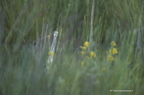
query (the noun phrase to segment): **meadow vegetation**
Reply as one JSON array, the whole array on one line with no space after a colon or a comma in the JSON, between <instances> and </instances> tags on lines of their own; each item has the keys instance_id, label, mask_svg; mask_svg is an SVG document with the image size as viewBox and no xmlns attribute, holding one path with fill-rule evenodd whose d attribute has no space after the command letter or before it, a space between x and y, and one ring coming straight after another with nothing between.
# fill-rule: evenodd
<instances>
[{"instance_id":1,"label":"meadow vegetation","mask_svg":"<svg viewBox=\"0 0 144 95\"><path fill-rule=\"evenodd\" d=\"M0 0L0 95L142 95L144 92L144 72L144 27L144 1L142 0ZM50 52L51 44L52 43L54 30L59 32L57 40L55 52L54 53ZM49 56L53 56L53 61L48 74L45 70L47 60ZM114 92L114 90L132 90L129 92Z\"/></svg>"}]
</instances>

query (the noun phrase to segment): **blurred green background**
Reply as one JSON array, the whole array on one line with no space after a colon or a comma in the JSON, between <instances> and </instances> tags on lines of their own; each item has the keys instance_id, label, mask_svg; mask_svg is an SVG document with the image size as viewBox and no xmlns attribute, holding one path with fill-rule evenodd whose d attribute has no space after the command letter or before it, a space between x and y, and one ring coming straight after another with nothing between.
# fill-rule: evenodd
<instances>
[{"instance_id":1,"label":"blurred green background","mask_svg":"<svg viewBox=\"0 0 144 95\"><path fill-rule=\"evenodd\" d=\"M144 81L144 38L144 27L143 29L144 21L144 0L1 0L0 3L0 95L142 95L144 92L144 85L142 85ZM44 70L46 62L48 58L48 52L50 49L54 31L59 31L54 59L53 63L51 67L50 73L46 74L45 70ZM80 46L82 46L85 41L89 41L90 46L86 52L93 51L96 53L96 58L88 60L86 55L82 57ZM118 51L114 61L106 61L108 52L111 47L110 42L115 41L117 45ZM131 92L110 92L110 90L134 90ZM83 66L79 63L84 62ZM49 34L50 38L47 38Z\"/></svg>"}]
</instances>

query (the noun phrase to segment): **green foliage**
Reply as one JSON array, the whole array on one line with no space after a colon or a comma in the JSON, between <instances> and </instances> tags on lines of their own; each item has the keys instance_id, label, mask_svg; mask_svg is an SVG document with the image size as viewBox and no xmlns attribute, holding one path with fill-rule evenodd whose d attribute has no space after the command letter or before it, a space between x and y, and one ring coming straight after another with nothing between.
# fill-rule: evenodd
<instances>
[{"instance_id":1,"label":"green foliage","mask_svg":"<svg viewBox=\"0 0 144 95\"><path fill-rule=\"evenodd\" d=\"M144 58L144 39L141 37L144 37L144 30L143 26L144 16L143 18L144 10L144 4L143 0L95 0L94 17L92 18L91 14L92 8L92 0L23 0L0 0L0 22L4 21L4 25L0 23L0 45L0 95L98 95L128 95L126 94L135 95L142 95L144 87L143 83L144 73ZM56 29L59 33L57 45L53 63L49 73L47 74L45 71L45 66L48 56L48 52L50 49L51 41L53 33ZM85 41L89 41L91 25L91 19L93 19L93 36L92 35L93 42L89 42L92 48L88 48L88 51L93 51L96 53L95 58L87 59L87 57L82 57L80 47ZM117 45L118 50L118 54L114 55L114 61L107 61L108 52L111 48L110 43L111 41L115 41ZM110 92L110 90L133 90L133 92ZM81 64L82 60L84 63L83 67ZM5 20L1 20L2 17L3 15ZM50 39L46 36L50 34Z\"/></svg>"}]
</instances>

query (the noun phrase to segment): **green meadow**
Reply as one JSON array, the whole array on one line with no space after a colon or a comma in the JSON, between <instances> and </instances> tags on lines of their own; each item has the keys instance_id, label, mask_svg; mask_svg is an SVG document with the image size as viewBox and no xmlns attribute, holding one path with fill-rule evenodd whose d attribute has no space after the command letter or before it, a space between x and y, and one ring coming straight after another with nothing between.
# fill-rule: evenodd
<instances>
[{"instance_id":1,"label":"green meadow","mask_svg":"<svg viewBox=\"0 0 144 95\"><path fill-rule=\"evenodd\" d=\"M0 0L0 95L143 95L144 91L144 27L144 0ZM56 40L55 51L51 53L51 47L54 37L54 31L58 31L58 36ZM48 59L53 56L53 61L48 65ZM48 66L49 70L45 70Z\"/></svg>"}]
</instances>

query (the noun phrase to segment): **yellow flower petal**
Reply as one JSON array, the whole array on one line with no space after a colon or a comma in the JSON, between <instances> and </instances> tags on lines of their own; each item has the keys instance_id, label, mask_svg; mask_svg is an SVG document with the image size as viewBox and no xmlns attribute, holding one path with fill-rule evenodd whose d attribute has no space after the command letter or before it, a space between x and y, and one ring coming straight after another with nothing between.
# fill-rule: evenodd
<instances>
[{"instance_id":1,"label":"yellow flower petal","mask_svg":"<svg viewBox=\"0 0 144 95\"><path fill-rule=\"evenodd\" d=\"M114 59L115 58L111 55L108 55L107 60L109 61L113 61Z\"/></svg>"},{"instance_id":2,"label":"yellow flower petal","mask_svg":"<svg viewBox=\"0 0 144 95\"><path fill-rule=\"evenodd\" d=\"M112 51L113 54L117 54L118 52L117 48L113 48Z\"/></svg>"},{"instance_id":3,"label":"yellow flower petal","mask_svg":"<svg viewBox=\"0 0 144 95\"><path fill-rule=\"evenodd\" d=\"M90 57L96 57L96 55L92 50L90 53Z\"/></svg>"},{"instance_id":4,"label":"yellow flower petal","mask_svg":"<svg viewBox=\"0 0 144 95\"><path fill-rule=\"evenodd\" d=\"M84 55L86 53L83 51L81 51L81 54Z\"/></svg>"},{"instance_id":5,"label":"yellow flower petal","mask_svg":"<svg viewBox=\"0 0 144 95\"><path fill-rule=\"evenodd\" d=\"M88 47L89 46L89 42L87 40L84 44L84 46Z\"/></svg>"},{"instance_id":6,"label":"yellow flower petal","mask_svg":"<svg viewBox=\"0 0 144 95\"><path fill-rule=\"evenodd\" d=\"M51 56L54 56L54 52L50 51L48 54Z\"/></svg>"},{"instance_id":7,"label":"yellow flower petal","mask_svg":"<svg viewBox=\"0 0 144 95\"><path fill-rule=\"evenodd\" d=\"M80 46L81 49L85 50L87 48L84 46Z\"/></svg>"},{"instance_id":8,"label":"yellow flower petal","mask_svg":"<svg viewBox=\"0 0 144 95\"><path fill-rule=\"evenodd\" d=\"M113 40L110 44L112 45L110 46L116 46L116 44Z\"/></svg>"},{"instance_id":9,"label":"yellow flower petal","mask_svg":"<svg viewBox=\"0 0 144 95\"><path fill-rule=\"evenodd\" d=\"M117 48L113 48L108 52L112 54L117 54L118 52Z\"/></svg>"}]
</instances>

